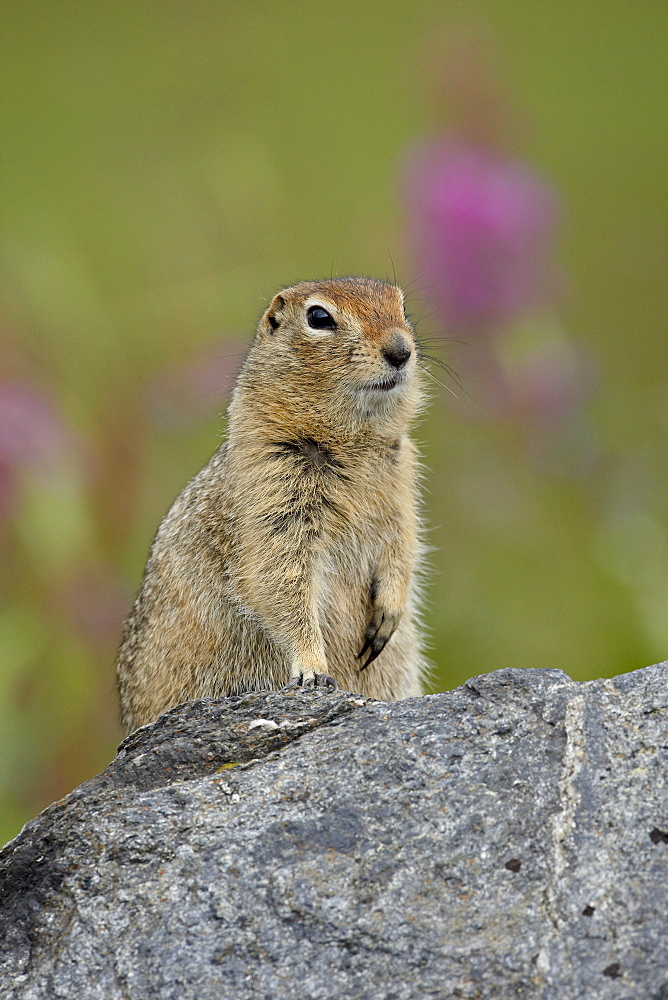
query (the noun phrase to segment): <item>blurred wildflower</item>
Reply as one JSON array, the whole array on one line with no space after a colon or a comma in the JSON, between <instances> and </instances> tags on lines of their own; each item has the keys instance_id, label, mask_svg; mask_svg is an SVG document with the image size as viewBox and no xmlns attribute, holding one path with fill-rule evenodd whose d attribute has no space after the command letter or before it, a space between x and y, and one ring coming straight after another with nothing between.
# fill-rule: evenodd
<instances>
[{"instance_id":1,"label":"blurred wildflower","mask_svg":"<svg viewBox=\"0 0 668 1000\"><path fill-rule=\"evenodd\" d=\"M77 566L63 588L63 603L69 618L82 636L95 645L103 647L115 647L120 640L122 624L132 603L132 590L120 577L115 568L98 561Z\"/></svg>"},{"instance_id":2,"label":"blurred wildflower","mask_svg":"<svg viewBox=\"0 0 668 1000\"><path fill-rule=\"evenodd\" d=\"M439 326L460 340L452 340L453 364L465 391L476 403L466 411L513 421L521 428L531 458L552 468L569 466L562 456L573 455L572 471L590 466L593 438L582 410L594 384L594 366L584 350L572 343L559 324L555 307L564 283L556 252L561 208L558 192L526 164L507 150L514 145L521 117L499 80L498 53L483 30L457 39L437 39L432 52L429 89L440 118L447 107L448 124L439 123L436 137L418 143L410 152L404 170L404 196L407 218L407 233L419 285L425 290ZM580 435L583 449L576 447Z\"/></svg>"},{"instance_id":3,"label":"blurred wildflower","mask_svg":"<svg viewBox=\"0 0 668 1000\"><path fill-rule=\"evenodd\" d=\"M14 512L19 493L20 482L25 471L40 474L49 474L72 448L73 437L59 418L51 402L32 386L21 382L5 381L0 383L0 519L6 518Z\"/></svg>"},{"instance_id":4,"label":"blurred wildflower","mask_svg":"<svg viewBox=\"0 0 668 1000\"><path fill-rule=\"evenodd\" d=\"M501 157L491 150L443 141L428 142L413 152L407 169L406 192L410 234L417 269L441 320L448 328L492 333L501 324L519 314L543 304L551 298L557 282L554 255L558 200L554 191L520 162Z\"/></svg>"},{"instance_id":5,"label":"blurred wildflower","mask_svg":"<svg viewBox=\"0 0 668 1000\"><path fill-rule=\"evenodd\" d=\"M555 424L578 412L589 396L596 379L596 372L593 360L587 352L568 338L554 314L548 313L537 316L531 314L499 331L492 344L492 355L498 370L496 404L493 408L498 415L545 426Z\"/></svg>"},{"instance_id":6,"label":"blurred wildflower","mask_svg":"<svg viewBox=\"0 0 668 1000\"><path fill-rule=\"evenodd\" d=\"M182 428L194 425L205 415L220 408L231 392L237 372L249 346L240 341L225 341L211 344L192 360L186 363L169 367L155 377L149 388L149 411L154 422L161 426L172 428Z\"/></svg>"}]
</instances>

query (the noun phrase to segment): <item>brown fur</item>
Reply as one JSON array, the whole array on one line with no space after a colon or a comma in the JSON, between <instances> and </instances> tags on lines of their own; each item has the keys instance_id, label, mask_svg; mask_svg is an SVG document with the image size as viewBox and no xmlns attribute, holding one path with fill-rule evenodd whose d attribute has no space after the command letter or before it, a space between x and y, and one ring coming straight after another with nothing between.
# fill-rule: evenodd
<instances>
[{"instance_id":1,"label":"brown fur","mask_svg":"<svg viewBox=\"0 0 668 1000\"><path fill-rule=\"evenodd\" d=\"M220 697L245 691L322 682L329 674L344 688L374 698L393 700L421 693L424 670L416 612L416 572L420 552L416 452L405 431L423 399L414 341L399 288L369 279L352 278L295 285L276 295L262 319L232 396L226 441L172 505L153 542L141 589L126 624L117 665L123 719L130 732L181 702L207 696ZM306 310L316 302L337 321L333 331L310 328ZM411 355L399 370L382 351L407 352ZM400 383L390 389L378 387L397 377ZM377 657L364 669L369 653Z\"/></svg>"}]
</instances>

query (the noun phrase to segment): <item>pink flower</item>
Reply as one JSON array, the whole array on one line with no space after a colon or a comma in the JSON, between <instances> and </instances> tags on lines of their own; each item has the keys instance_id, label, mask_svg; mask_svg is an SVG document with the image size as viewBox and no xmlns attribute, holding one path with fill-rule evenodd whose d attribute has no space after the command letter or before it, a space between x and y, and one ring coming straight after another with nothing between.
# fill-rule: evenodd
<instances>
[{"instance_id":1,"label":"pink flower","mask_svg":"<svg viewBox=\"0 0 668 1000\"><path fill-rule=\"evenodd\" d=\"M4 381L0 383L0 519L9 516L13 511L17 498L20 479L23 470L27 469L36 472L48 472L61 458L70 445L72 440L51 403L33 387L24 383Z\"/></svg>"},{"instance_id":2,"label":"pink flower","mask_svg":"<svg viewBox=\"0 0 668 1000\"><path fill-rule=\"evenodd\" d=\"M441 322L451 329L478 329L487 332L521 313L548 302L556 285L556 271L553 260L557 215L557 197L526 165L481 147L437 141L420 146L411 157L406 174L406 197L410 234L420 281L438 311Z\"/></svg>"},{"instance_id":3,"label":"pink flower","mask_svg":"<svg viewBox=\"0 0 668 1000\"><path fill-rule=\"evenodd\" d=\"M120 579L116 569L100 559L76 565L62 590L63 607L70 619L82 635L92 643L102 646L116 646L119 641L123 621L132 603L132 592Z\"/></svg>"},{"instance_id":4,"label":"pink flower","mask_svg":"<svg viewBox=\"0 0 668 1000\"><path fill-rule=\"evenodd\" d=\"M195 425L211 412L221 408L223 402L230 394L237 373L248 347L239 341L222 341L208 346L187 362L164 369L152 381L149 388L149 410L152 420L159 425L174 428Z\"/></svg>"},{"instance_id":5,"label":"pink flower","mask_svg":"<svg viewBox=\"0 0 668 1000\"><path fill-rule=\"evenodd\" d=\"M554 425L570 419L581 410L591 395L597 380L597 368L593 357L580 345L569 340L556 319L543 316L542 321L530 320L512 330L506 331L494 340L491 353L495 365L497 390L494 411L498 415L516 419L534 427Z\"/></svg>"}]
</instances>

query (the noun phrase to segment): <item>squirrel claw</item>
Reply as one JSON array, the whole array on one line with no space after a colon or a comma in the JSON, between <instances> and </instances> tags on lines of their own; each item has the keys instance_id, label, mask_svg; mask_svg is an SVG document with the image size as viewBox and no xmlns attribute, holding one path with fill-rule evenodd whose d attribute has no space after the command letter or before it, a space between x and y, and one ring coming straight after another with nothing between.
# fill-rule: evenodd
<instances>
[{"instance_id":1,"label":"squirrel claw","mask_svg":"<svg viewBox=\"0 0 668 1000\"><path fill-rule=\"evenodd\" d=\"M329 675L322 673L316 673L313 678L308 681L306 685L308 687L328 688L332 693L338 690L339 688L337 681Z\"/></svg>"},{"instance_id":2,"label":"squirrel claw","mask_svg":"<svg viewBox=\"0 0 668 1000\"><path fill-rule=\"evenodd\" d=\"M396 629L398 622L399 616L376 610L366 631L364 645L356 657L361 660L368 651L369 654L365 662L359 666L360 671L364 671L380 654Z\"/></svg>"},{"instance_id":3,"label":"squirrel claw","mask_svg":"<svg viewBox=\"0 0 668 1000\"><path fill-rule=\"evenodd\" d=\"M303 689L312 690L318 688L328 689L333 693L339 689L337 681L329 675L322 673L316 673L310 676L305 677L303 672L291 678L287 685L281 688L282 693L297 689Z\"/></svg>"}]
</instances>

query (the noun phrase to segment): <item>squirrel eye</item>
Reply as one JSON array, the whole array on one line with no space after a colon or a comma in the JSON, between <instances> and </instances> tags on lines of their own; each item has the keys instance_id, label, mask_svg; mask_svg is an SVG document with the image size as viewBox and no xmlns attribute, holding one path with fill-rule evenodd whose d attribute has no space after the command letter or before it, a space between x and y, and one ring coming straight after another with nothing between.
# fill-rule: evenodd
<instances>
[{"instance_id":1,"label":"squirrel eye","mask_svg":"<svg viewBox=\"0 0 668 1000\"><path fill-rule=\"evenodd\" d=\"M336 324L332 316L323 308L319 306L311 306L307 311L307 318L308 324L311 328L321 330L332 330L336 329Z\"/></svg>"}]
</instances>

